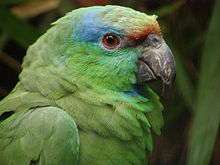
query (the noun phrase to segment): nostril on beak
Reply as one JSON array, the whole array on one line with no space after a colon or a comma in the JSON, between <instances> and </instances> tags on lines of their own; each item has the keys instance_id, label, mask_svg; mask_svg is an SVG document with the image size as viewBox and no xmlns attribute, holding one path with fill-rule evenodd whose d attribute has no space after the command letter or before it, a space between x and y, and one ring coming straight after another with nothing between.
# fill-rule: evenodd
<instances>
[{"instance_id":1,"label":"nostril on beak","mask_svg":"<svg viewBox=\"0 0 220 165\"><path fill-rule=\"evenodd\" d=\"M146 44L146 46L150 46L156 48L160 48L160 47L162 44L162 38L159 36L155 34L149 34L145 42Z\"/></svg>"}]
</instances>

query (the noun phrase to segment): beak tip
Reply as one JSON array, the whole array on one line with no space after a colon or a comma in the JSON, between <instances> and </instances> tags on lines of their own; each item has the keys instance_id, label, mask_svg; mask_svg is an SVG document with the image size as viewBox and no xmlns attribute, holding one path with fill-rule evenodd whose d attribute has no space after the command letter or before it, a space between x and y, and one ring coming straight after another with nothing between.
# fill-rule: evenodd
<instances>
[{"instance_id":1,"label":"beak tip","mask_svg":"<svg viewBox=\"0 0 220 165\"><path fill-rule=\"evenodd\" d=\"M167 85L169 85L173 83L175 79L176 72L175 71L175 64L170 64L169 66L168 64L168 69L165 69L164 75L163 73L161 76L160 76L164 84L165 83Z\"/></svg>"}]
</instances>

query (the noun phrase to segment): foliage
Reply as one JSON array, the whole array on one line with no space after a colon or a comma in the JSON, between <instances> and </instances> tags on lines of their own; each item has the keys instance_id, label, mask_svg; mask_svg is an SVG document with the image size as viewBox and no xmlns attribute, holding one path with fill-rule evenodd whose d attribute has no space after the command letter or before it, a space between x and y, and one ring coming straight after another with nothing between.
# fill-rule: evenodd
<instances>
[{"instance_id":1,"label":"foliage","mask_svg":"<svg viewBox=\"0 0 220 165\"><path fill-rule=\"evenodd\" d=\"M220 120L220 104L219 100L220 96L220 77L219 73L220 67L220 51L218 42L220 34L220 23L219 19L220 9L220 1L217 1L215 7L211 21L204 49L202 58L200 78L198 88L198 94L195 115L194 120L191 131L191 136L189 148L188 163L189 165L200 164L209 164L209 160L211 159L212 152L216 137L218 132Z\"/></svg>"},{"instance_id":2,"label":"foliage","mask_svg":"<svg viewBox=\"0 0 220 165\"><path fill-rule=\"evenodd\" d=\"M19 19L14 15L7 9L3 7L1 7L0 10L0 18L1 22L5 22L0 24L0 27L2 31L11 37L20 44L25 47L29 46L31 44L40 36L40 32L36 29L30 25Z\"/></svg>"}]
</instances>

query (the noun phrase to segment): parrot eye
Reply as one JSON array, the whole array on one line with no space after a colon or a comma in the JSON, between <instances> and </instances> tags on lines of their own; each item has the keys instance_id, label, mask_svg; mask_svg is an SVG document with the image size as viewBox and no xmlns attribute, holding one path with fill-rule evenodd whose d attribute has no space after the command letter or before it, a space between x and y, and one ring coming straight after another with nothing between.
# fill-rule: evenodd
<instances>
[{"instance_id":1,"label":"parrot eye","mask_svg":"<svg viewBox=\"0 0 220 165\"><path fill-rule=\"evenodd\" d=\"M102 43L105 48L110 49L115 49L119 47L120 45L120 41L121 43L120 39L121 38L116 35L111 33L108 33L107 35L106 33L102 39Z\"/></svg>"}]
</instances>

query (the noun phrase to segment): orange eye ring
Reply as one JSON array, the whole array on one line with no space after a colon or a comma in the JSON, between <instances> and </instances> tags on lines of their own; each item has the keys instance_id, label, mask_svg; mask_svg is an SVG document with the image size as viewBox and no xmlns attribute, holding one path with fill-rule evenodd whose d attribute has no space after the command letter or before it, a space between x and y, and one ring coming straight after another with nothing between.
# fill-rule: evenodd
<instances>
[{"instance_id":1,"label":"orange eye ring","mask_svg":"<svg viewBox=\"0 0 220 165\"><path fill-rule=\"evenodd\" d=\"M108 33L104 35L102 39L102 43L105 48L110 49L114 49L118 48L121 42L120 37L117 36L117 35L110 33Z\"/></svg>"}]
</instances>

